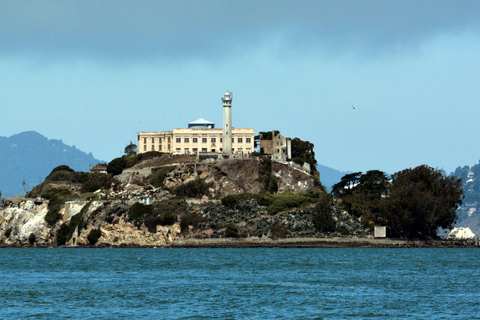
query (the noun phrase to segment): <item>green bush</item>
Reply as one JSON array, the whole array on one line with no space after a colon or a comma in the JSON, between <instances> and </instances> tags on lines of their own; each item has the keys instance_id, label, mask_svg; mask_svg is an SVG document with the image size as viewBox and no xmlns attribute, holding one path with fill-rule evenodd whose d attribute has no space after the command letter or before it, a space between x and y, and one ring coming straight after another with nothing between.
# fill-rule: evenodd
<instances>
[{"instance_id":1,"label":"green bush","mask_svg":"<svg viewBox=\"0 0 480 320\"><path fill-rule=\"evenodd\" d=\"M66 244L71 238L76 228L78 233L77 232L78 236L84 226L84 221L83 217L86 212L91 204L91 201L84 206L79 213L71 217L69 222L62 224L57 233L57 244L62 245Z\"/></svg>"},{"instance_id":2,"label":"green bush","mask_svg":"<svg viewBox=\"0 0 480 320\"><path fill-rule=\"evenodd\" d=\"M123 169L127 168L127 162L125 156L123 157L116 158L109 162L107 166L107 173L111 173L113 175L118 175L122 173Z\"/></svg>"},{"instance_id":3,"label":"green bush","mask_svg":"<svg viewBox=\"0 0 480 320\"><path fill-rule=\"evenodd\" d=\"M140 226L143 222L146 217L152 214L153 210L153 206L151 205L145 205L139 202L138 202L134 204L128 209L128 216L129 220L133 222L136 226Z\"/></svg>"},{"instance_id":4,"label":"green bush","mask_svg":"<svg viewBox=\"0 0 480 320\"><path fill-rule=\"evenodd\" d=\"M149 181L151 185L157 188L165 187L164 186L164 181L169 172L173 171L175 168L175 166L164 166L166 167L161 167L154 171L151 176Z\"/></svg>"},{"instance_id":5,"label":"green bush","mask_svg":"<svg viewBox=\"0 0 480 320\"><path fill-rule=\"evenodd\" d=\"M232 223L228 223L230 224L227 224L225 231L226 236L230 238L237 238L239 234L238 233L238 229L236 225Z\"/></svg>"},{"instance_id":6,"label":"green bush","mask_svg":"<svg viewBox=\"0 0 480 320\"><path fill-rule=\"evenodd\" d=\"M145 218L144 223L148 230L152 233L156 233L157 229L157 220L156 218L152 216L149 216Z\"/></svg>"},{"instance_id":7,"label":"green bush","mask_svg":"<svg viewBox=\"0 0 480 320\"><path fill-rule=\"evenodd\" d=\"M314 213L313 218L313 222L316 229L321 232L334 232L336 228L336 224L332 214L333 208L333 199L331 194L325 194L317 203L313 210Z\"/></svg>"},{"instance_id":8,"label":"green bush","mask_svg":"<svg viewBox=\"0 0 480 320\"><path fill-rule=\"evenodd\" d=\"M88 242L89 240L90 245L95 245L98 241L102 234L100 228L96 228L98 229L92 229L89 233L87 237Z\"/></svg>"},{"instance_id":9,"label":"green bush","mask_svg":"<svg viewBox=\"0 0 480 320\"><path fill-rule=\"evenodd\" d=\"M60 210L66 201L70 201L76 197L66 188L49 188L43 192L41 196L49 200L48 211L45 217L45 220L49 226L54 226L61 217Z\"/></svg>"},{"instance_id":10,"label":"green bush","mask_svg":"<svg viewBox=\"0 0 480 320\"><path fill-rule=\"evenodd\" d=\"M193 226L193 229L197 229L199 225L203 220L201 216L194 212L191 212L187 213L183 216L182 217L180 222L181 232L185 232L189 230L189 226Z\"/></svg>"},{"instance_id":11,"label":"green bush","mask_svg":"<svg viewBox=\"0 0 480 320\"><path fill-rule=\"evenodd\" d=\"M270 237L273 239L286 238L288 234L289 233L287 228L283 225L275 224L277 225L272 225L272 227L270 229Z\"/></svg>"},{"instance_id":12,"label":"green bush","mask_svg":"<svg viewBox=\"0 0 480 320\"><path fill-rule=\"evenodd\" d=\"M183 184L174 189L174 191L175 195L184 197L193 198L200 198L205 195L210 196L209 188L209 184L208 186L203 179L198 178L185 184Z\"/></svg>"},{"instance_id":13,"label":"green bush","mask_svg":"<svg viewBox=\"0 0 480 320\"><path fill-rule=\"evenodd\" d=\"M272 196L272 202L268 205L267 209L270 213L275 214L279 212L287 210L292 208L299 207L307 203L311 203L313 199L305 195L297 194L278 194Z\"/></svg>"},{"instance_id":14,"label":"green bush","mask_svg":"<svg viewBox=\"0 0 480 320\"><path fill-rule=\"evenodd\" d=\"M36 239L35 235L32 231L32 234L31 232L28 238L28 240L31 246L32 245L35 243Z\"/></svg>"},{"instance_id":15,"label":"green bush","mask_svg":"<svg viewBox=\"0 0 480 320\"><path fill-rule=\"evenodd\" d=\"M57 245L65 245L66 243L69 239L70 229L67 223L65 223L61 225L57 232L57 236L56 239Z\"/></svg>"},{"instance_id":16,"label":"green bush","mask_svg":"<svg viewBox=\"0 0 480 320\"><path fill-rule=\"evenodd\" d=\"M5 234L4 234L6 238L9 238L11 234L12 230L12 227L8 228L5 232Z\"/></svg>"}]
</instances>

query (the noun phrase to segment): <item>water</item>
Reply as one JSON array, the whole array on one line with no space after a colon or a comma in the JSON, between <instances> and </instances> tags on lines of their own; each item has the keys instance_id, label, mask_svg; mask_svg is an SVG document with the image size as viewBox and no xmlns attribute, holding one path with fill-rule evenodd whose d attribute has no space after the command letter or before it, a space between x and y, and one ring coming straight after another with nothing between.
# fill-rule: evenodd
<instances>
[{"instance_id":1,"label":"water","mask_svg":"<svg viewBox=\"0 0 480 320\"><path fill-rule=\"evenodd\" d=\"M256 248L242 249L103 249L63 249L0 249L0 319L57 319L289 319L480 319L480 249L381 249L377 248L289 249Z\"/></svg>"}]
</instances>

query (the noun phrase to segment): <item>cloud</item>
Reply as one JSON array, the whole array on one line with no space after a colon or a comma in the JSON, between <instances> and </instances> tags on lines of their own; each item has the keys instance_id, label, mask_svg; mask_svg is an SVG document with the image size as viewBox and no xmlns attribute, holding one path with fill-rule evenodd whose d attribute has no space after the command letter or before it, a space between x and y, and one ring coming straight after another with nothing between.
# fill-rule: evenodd
<instances>
[{"instance_id":1,"label":"cloud","mask_svg":"<svg viewBox=\"0 0 480 320\"><path fill-rule=\"evenodd\" d=\"M248 50L261 45L273 38L280 39L285 48L295 50L320 50L336 54L350 51L352 47L362 47L367 54L395 47L413 46L441 33L461 31L480 27L480 2L476 1L314 1L301 0L263 1L254 0L234 1L88 1L4 1L0 3L0 55L42 55L53 59L72 56L113 59L124 61L135 61L149 59L202 59L214 61L223 58L236 49Z\"/></svg>"}]
</instances>

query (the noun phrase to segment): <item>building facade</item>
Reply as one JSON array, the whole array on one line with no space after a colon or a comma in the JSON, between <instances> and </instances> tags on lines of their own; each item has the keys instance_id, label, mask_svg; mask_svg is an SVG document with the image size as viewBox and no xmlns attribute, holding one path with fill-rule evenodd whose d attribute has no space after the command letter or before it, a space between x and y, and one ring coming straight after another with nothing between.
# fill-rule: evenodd
<instances>
[{"instance_id":1,"label":"building facade","mask_svg":"<svg viewBox=\"0 0 480 320\"><path fill-rule=\"evenodd\" d=\"M153 132L138 132L138 153L142 153L154 151L178 155L183 154L216 153L228 155L236 155L241 156L250 155L254 150L254 128L241 129L232 127L231 105L232 99L232 94L227 91L222 99L223 103L223 129L216 128L214 123L201 118L188 124L188 128L178 128L171 131Z\"/></svg>"}]
</instances>

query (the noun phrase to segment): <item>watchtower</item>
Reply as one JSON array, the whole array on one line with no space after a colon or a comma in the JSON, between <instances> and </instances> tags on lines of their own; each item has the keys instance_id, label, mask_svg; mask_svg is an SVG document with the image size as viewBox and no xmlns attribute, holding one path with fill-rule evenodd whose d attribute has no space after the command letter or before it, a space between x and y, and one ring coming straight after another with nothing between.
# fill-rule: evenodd
<instances>
[{"instance_id":1,"label":"watchtower","mask_svg":"<svg viewBox=\"0 0 480 320\"><path fill-rule=\"evenodd\" d=\"M231 92L227 91L222 99L223 105L223 144L222 142L223 150L222 148L223 153L229 156L232 155L232 113L231 108L232 104L233 96Z\"/></svg>"}]
</instances>

